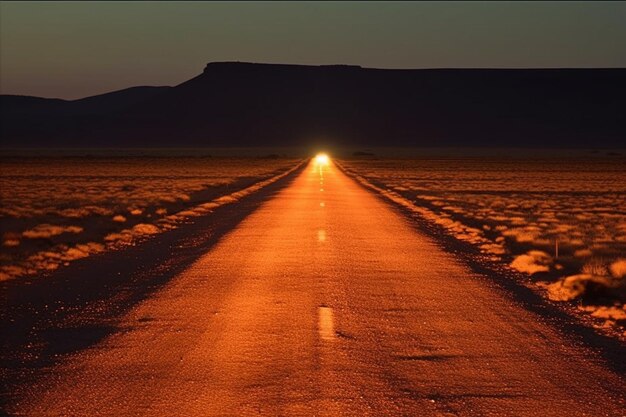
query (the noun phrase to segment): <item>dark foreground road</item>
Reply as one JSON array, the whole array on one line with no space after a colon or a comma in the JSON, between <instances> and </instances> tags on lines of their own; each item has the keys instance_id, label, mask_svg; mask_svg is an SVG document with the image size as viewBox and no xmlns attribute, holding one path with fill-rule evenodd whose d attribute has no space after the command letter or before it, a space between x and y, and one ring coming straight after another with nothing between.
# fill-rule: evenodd
<instances>
[{"instance_id":1,"label":"dark foreground road","mask_svg":"<svg viewBox=\"0 0 626 417\"><path fill-rule=\"evenodd\" d=\"M532 312L528 312L411 227L400 215L331 165L321 171L312 163L286 188L264 204L184 272L125 316L121 331L54 367L8 409L13 415L40 416L343 416L485 416L625 416L625 380L602 365L593 354L580 350Z\"/></svg>"}]
</instances>

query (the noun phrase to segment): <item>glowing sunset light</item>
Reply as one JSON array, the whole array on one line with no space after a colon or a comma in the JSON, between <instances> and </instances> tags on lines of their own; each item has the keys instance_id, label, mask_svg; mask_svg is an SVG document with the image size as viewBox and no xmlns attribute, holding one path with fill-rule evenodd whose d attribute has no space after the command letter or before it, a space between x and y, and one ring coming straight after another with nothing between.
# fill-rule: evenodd
<instances>
[{"instance_id":1,"label":"glowing sunset light","mask_svg":"<svg viewBox=\"0 0 626 417\"><path fill-rule=\"evenodd\" d=\"M324 153L320 153L316 155L315 160L316 164L321 165L328 165L330 160L330 159L328 155Z\"/></svg>"}]
</instances>

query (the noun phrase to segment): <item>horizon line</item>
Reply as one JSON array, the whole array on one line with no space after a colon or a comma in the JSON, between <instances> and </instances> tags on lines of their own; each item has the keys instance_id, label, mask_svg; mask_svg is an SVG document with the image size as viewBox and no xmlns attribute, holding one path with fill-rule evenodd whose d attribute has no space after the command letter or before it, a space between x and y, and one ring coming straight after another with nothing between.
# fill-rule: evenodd
<instances>
[{"instance_id":1,"label":"horizon line","mask_svg":"<svg viewBox=\"0 0 626 417\"><path fill-rule=\"evenodd\" d=\"M0 97L5 96L35 98L50 100L58 100L71 102L123 91L135 88L173 88L195 78L203 75L211 65L220 66L220 65L265 66L301 67L322 68L352 69L382 71L586 71L605 71L626 70L626 67L429 67L407 68L398 68L366 67L356 64L335 63L333 64L305 64L295 63L273 62L233 61L209 61L205 66L203 70L190 78L173 85L150 85L140 84L102 92L76 98L67 98L47 96L31 95L15 93L2 93L0 85Z\"/></svg>"}]
</instances>

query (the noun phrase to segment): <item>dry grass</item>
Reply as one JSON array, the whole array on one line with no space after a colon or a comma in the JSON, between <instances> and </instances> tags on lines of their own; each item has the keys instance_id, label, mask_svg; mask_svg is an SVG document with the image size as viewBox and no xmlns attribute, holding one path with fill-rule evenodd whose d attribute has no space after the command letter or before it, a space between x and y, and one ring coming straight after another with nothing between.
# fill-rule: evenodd
<instances>
[{"instance_id":1,"label":"dry grass","mask_svg":"<svg viewBox=\"0 0 626 417\"><path fill-rule=\"evenodd\" d=\"M189 217L205 214L217 206L236 200L237 190L297 165L297 160L286 159L234 158L199 158L107 157L85 158L74 157L15 158L3 158L0 164L0 236L3 249L0 258L0 280L57 268L71 261L110 249L132 244L141 239L175 227Z\"/></svg>"},{"instance_id":2,"label":"dry grass","mask_svg":"<svg viewBox=\"0 0 626 417\"><path fill-rule=\"evenodd\" d=\"M411 208L425 219L441 226L452 236L475 245L490 259L532 276L546 288L546 297L563 300L582 299L585 303L599 307L617 303L617 310L623 307L626 267L626 158L561 159L497 159L493 158L344 160L343 166L364 180L378 186L379 190Z\"/></svg>"}]
</instances>

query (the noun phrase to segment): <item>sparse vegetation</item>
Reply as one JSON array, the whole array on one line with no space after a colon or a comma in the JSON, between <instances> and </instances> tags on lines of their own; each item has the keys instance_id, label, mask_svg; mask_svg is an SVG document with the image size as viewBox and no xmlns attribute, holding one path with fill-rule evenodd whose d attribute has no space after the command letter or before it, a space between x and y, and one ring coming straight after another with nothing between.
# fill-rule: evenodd
<instances>
[{"instance_id":1,"label":"sparse vegetation","mask_svg":"<svg viewBox=\"0 0 626 417\"><path fill-rule=\"evenodd\" d=\"M0 258L0 279L7 279L44 270L52 270L70 262L109 249L132 244L144 237L170 229L194 216L205 214L217 206L236 200L238 191L295 166L296 160L276 157L269 159L254 158L136 157L6 157L0 163L0 232L2 251Z\"/></svg>"},{"instance_id":2,"label":"sparse vegetation","mask_svg":"<svg viewBox=\"0 0 626 417\"><path fill-rule=\"evenodd\" d=\"M624 257L626 250L626 162L621 156L580 159L485 158L366 160L355 159L343 161L344 167L428 220L440 226L457 239L476 245L486 257L530 276L537 287L543 289L545 295L553 300L582 302L585 312L606 320L605 326L622 325L626 319L623 313L606 315L592 312L623 310L626 299L626 261Z\"/></svg>"}]
</instances>

